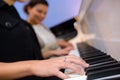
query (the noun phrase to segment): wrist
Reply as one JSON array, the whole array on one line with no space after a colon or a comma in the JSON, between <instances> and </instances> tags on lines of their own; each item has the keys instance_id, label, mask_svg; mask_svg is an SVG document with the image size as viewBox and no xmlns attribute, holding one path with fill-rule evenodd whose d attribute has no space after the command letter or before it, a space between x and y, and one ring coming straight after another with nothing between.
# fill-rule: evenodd
<instances>
[{"instance_id":1,"label":"wrist","mask_svg":"<svg viewBox=\"0 0 120 80\"><path fill-rule=\"evenodd\" d=\"M32 63L36 61L24 61L22 62L18 62L19 66L17 66L22 70L20 71L21 75L18 76L23 76L24 77L33 75L32 66L33 65L35 65ZM20 64L19 65L19 63L20 63ZM22 68L20 68L20 67L21 67Z\"/></svg>"},{"instance_id":2,"label":"wrist","mask_svg":"<svg viewBox=\"0 0 120 80\"><path fill-rule=\"evenodd\" d=\"M27 71L29 74L30 75L35 75L35 67L37 62L38 64L37 59L36 61L32 61L28 62L28 67Z\"/></svg>"},{"instance_id":3,"label":"wrist","mask_svg":"<svg viewBox=\"0 0 120 80\"><path fill-rule=\"evenodd\" d=\"M54 50L49 51L50 53L50 57L56 55Z\"/></svg>"},{"instance_id":4,"label":"wrist","mask_svg":"<svg viewBox=\"0 0 120 80\"><path fill-rule=\"evenodd\" d=\"M43 52L42 54L45 59L46 59L55 55L54 51L45 51L47 52Z\"/></svg>"}]
</instances>

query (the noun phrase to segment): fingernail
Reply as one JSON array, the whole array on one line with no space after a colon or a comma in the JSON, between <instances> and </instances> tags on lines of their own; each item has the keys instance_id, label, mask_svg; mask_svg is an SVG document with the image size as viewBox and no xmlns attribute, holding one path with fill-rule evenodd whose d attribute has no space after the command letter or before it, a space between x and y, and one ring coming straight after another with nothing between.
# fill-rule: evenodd
<instances>
[{"instance_id":1,"label":"fingernail","mask_svg":"<svg viewBox=\"0 0 120 80\"><path fill-rule=\"evenodd\" d=\"M89 64L86 64L86 67L89 67Z\"/></svg>"},{"instance_id":2,"label":"fingernail","mask_svg":"<svg viewBox=\"0 0 120 80\"><path fill-rule=\"evenodd\" d=\"M86 72L82 71L81 75L85 75L85 73Z\"/></svg>"}]
</instances>

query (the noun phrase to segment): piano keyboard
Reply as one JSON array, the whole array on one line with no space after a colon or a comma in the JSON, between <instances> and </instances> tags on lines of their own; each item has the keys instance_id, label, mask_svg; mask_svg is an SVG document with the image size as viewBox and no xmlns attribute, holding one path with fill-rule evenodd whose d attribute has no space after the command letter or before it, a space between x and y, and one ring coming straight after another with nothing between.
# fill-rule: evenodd
<instances>
[{"instance_id":1,"label":"piano keyboard","mask_svg":"<svg viewBox=\"0 0 120 80\"><path fill-rule=\"evenodd\" d=\"M78 51L80 52L80 56L88 63L90 64L90 67L86 69L85 68L86 75L83 76L87 76L87 79L86 80L120 80L120 62L119 62L114 59L109 55L108 55L105 53L85 43L78 43L77 46L78 50L72 52L77 52L75 55L78 55L78 52L77 51ZM79 79L84 80L86 79L81 78L83 79L80 78L82 77L76 77L74 78L75 77L68 79L65 80L81 80Z\"/></svg>"}]
</instances>

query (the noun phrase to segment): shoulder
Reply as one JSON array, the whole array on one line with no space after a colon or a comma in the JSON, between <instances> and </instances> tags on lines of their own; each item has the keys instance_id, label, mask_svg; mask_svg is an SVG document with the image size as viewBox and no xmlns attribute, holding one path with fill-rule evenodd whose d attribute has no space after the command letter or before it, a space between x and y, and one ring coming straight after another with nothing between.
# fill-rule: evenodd
<instances>
[{"instance_id":1,"label":"shoulder","mask_svg":"<svg viewBox=\"0 0 120 80\"><path fill-rule=\"evenodd\" d=\"M3 10L0 10L0 24L1 26L0 27L11 28L17 24L18 22L18 20L17 20L8 14L7 11Z\"/></svg>"},{"instance_id":2,"label":"shoulder","mask_svg":"<svg viewBox=\"0 0 120 80\"><path fill-rule=\"evenodd\" d=\"M0 0L0 8L3 7L8 6L3 0Z\"/></svg>"}]
</instances>

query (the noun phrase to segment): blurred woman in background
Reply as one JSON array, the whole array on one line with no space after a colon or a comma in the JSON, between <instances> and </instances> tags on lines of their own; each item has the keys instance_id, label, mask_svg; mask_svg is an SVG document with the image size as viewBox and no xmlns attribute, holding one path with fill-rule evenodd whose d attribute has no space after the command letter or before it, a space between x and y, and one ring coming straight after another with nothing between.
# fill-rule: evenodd
<instances>
[{"instance_id":1,"label":"blurred woman in background","mask_svg":"<svg viewBox=\"0 0 120 80\"><path fill-rule=\"evenodd\" d=\"M57 39L53 33L46 27L44 26L46 25L42 24L42 22L45 18L48 11L48 6L49 6L46 0L31 0L28 2L29 3L25 5L24 10L28 15L27 22L30 23L33 27L37 36L39 42L42 48L42 52L44 53L43 56L46 55L48 55L48 57L53 56L57 56L66 55L70 52L69 51L74 49L73 46L73 45L62 39Z\"/></svg>"}]
</instances>

